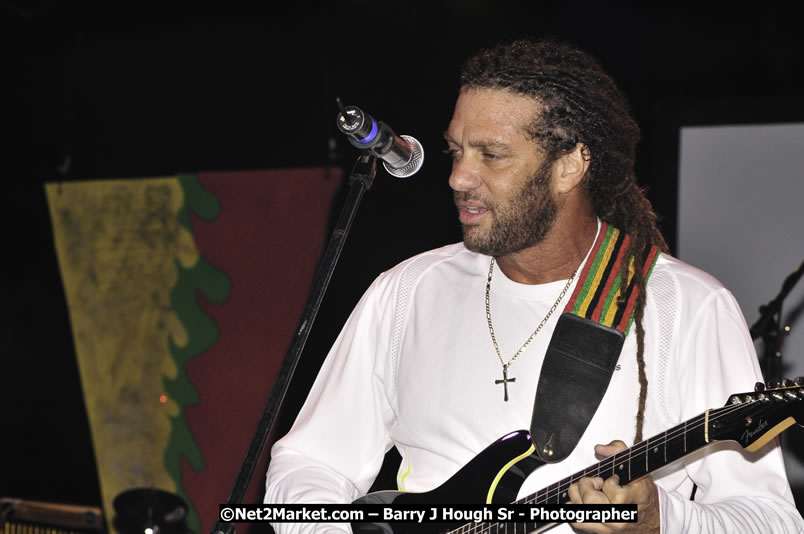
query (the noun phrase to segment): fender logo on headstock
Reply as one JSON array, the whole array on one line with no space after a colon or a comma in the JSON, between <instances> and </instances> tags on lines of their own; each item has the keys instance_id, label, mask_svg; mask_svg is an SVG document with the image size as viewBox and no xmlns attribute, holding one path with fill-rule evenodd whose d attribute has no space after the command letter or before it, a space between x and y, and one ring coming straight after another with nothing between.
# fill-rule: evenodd
<instances>
[{"instance_id":1,"label":"fender logo on headstock","mask_svg":"<svg viewBox=\"0 0 804 534\"><path fill-rule=\"evenodd\" d=\"M768 425L767 421L762 419L756 429L752 430L745 430L741 437L741 441L746 443L751 441L754 437L761 433Z\"/></svg>"}]
</instances>

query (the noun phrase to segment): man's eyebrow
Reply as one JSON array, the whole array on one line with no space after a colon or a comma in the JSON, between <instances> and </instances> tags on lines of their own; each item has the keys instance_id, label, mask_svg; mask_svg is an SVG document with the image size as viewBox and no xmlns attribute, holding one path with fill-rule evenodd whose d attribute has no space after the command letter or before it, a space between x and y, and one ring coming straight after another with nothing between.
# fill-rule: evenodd
<instances>
[{"instance_id":1,"label":"man's eyebrow","mask_svg":"<svg viewBox=\"0 0 804 534\"><path fill-rule=\"evenodd\" d=\"M468 141L469 146L473 148L486 149L504 149L509 147L509 144L495 140L489 140L477 139ZM443 135L447 143L458 144L449 134L446 130Z\"/></svg>"}]
</instances>

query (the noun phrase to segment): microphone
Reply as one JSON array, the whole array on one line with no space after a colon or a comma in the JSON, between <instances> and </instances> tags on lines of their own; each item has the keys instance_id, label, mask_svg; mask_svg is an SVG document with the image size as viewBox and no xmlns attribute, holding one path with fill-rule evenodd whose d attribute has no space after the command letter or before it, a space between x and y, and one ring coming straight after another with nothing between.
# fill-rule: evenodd
<instances>
[{"instance_id":1,"label":"microphone","mask_svg":"<svg viewBox=\"0 0 804 534\"><path fill-rule=\"evenodd\" d=\"M376 121L373 117L354 106L342 106L340 99L336 99L341 110L337 117L336 122L339 130L348 136L349 141L352 145L381 159L387 172L395 177L404 178L411 176L421 169L424 159L424 153L421 143L413 137L405 135L397 136L387 124Z\"/></svg>"}]
</instances>

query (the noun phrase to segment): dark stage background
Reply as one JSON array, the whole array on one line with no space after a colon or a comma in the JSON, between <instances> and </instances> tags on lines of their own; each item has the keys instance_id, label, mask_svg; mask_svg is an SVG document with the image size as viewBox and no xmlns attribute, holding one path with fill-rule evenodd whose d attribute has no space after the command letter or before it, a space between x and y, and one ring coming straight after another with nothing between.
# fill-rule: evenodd
<instances>
[{"instance_id":1,"label":"dark stage background","mask_svg":"<svg viewBox=\"0 0 804 534\"><path fill-rule=\"evenodd\" d=\"M378 273L414 253L461 239L447 181L449 166L441 137L452 113L460 61L480 47L519 36L552 36L576 43L596 55L629 96L643 134L638 172L661 216L671 247L675 244L677 139L680 124L802 121L802 43L800 23L788 10L766 4L715 12L670 4L624 10L586 1L567 3L436 0L412 3L348 0L318 4L275 2L261 9L224 2L180 8L168 3L64 1L54 0L1 0L0 7L3 154L2 271L4 300L0 322L0 450L0 496L89 504L100 503L96 469L43 188L44 182L127 177L167 176L186 171L235 170L337 165L349 170L357 153L335 130L336 95L390 124L398 133L414 135L423 143L427 156L423 171L409 180L394 180L382 172L366 197L320 313L288 399L280 430L287 428L332 340L360 295Z\"/></svg>"}]
</instances>

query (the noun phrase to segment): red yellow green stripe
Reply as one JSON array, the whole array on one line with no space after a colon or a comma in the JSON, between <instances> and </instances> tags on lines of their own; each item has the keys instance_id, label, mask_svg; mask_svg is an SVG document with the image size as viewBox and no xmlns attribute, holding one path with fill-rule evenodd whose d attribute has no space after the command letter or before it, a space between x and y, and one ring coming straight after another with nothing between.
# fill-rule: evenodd
<instances>
[{"instance_id":1,"label":"red yellow green stripe","mask_svg":"<svg viewBox=\"0 0 804 534\"><path fill-rule=\"evenodd\" d=\"M620 269L624 252L627 251L630 243L630 235L624 234L619 250L620 253L613 259L608 270L607 280L601 294L602 306L598 306L590 318L595 321L610 327L613 320L613 313L616 313L616 306L611 306L619 296L622 284ZM601 315L603 318L602 322L600 319Z\"/></svg>"},{"instance_id":2,"label":"red yellow green stripe","mask_svg":"<svg viewBox=\"0 0 804 534\"><path fill-rule=\"evenodd\" d=\"M635 283L634 276L636 268L633 257L626 258L632 237L603 222L598 238L593 246L590 258L583 270L575 290L566 307L565 311L621 331L627 334L633 319L633 309L640 290ZM649 277L659 253L658 247L652 246L642 268L645 281ZM621 267L624 261L628 261L627 279L623 282L621 272ZM625 299L625 306L621 302L621 294Z\"/></svg>"},{"instance_id":3,"label":"red yellow green stripe","mask_svg":"<svg viewBox=\"0 0 804 534\"><path fill-rule=\"evenodd\" d=\"M570 312L574 314L583 316L581 310L583 303L593 284L594 275L590 277L590 272L595 273L598 271L602 257L606 256L605 251L610 238L611 231L616 229L611 228L607 223L603 222L597 239L590 254L591 261L587 262L582 272L575 290L564 311ZM604 250L601 255L601 248Z\"/></svg>"},{"instance_id":4,"label":"red yellow green stripe","mask_svg":"<svg viewBox=\"0 0 804 534\"><path fill-rule=\"evenodd\" d=\"M601 247L603 253L600 258L596 258L593 267L595 270L585 297L579 311L580 315L586 315L589 310L590 303L597 292L597 288L601 285L601 281L604 273L609 262L617 259L612 255L619 235L619 230L610 227L612 231L609 234L609 238L605 247Z\"/></svg>"}]
</instances>

